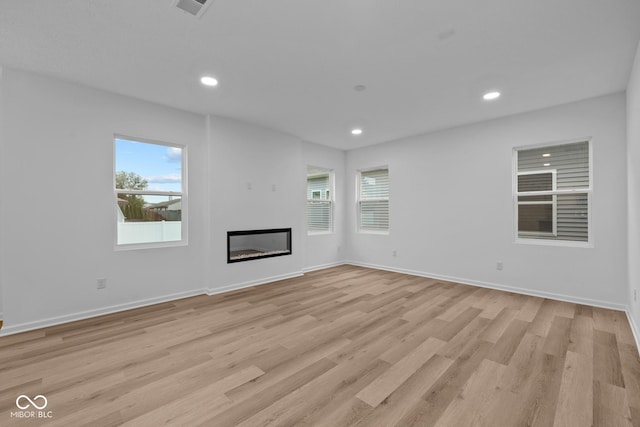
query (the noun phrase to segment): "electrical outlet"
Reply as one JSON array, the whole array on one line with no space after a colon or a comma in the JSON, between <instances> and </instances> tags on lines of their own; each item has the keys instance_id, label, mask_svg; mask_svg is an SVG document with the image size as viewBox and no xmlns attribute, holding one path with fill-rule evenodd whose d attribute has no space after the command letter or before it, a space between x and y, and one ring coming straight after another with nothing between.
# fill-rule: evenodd
<instances>
[{"instance_id":1,"label":"electrical outlet","mask_svg":"<svg viewBox=\"0 0 640 427\"><path fill-rule=\"evenodd\" d=\"M97 289L102 289L106 288L106 278L98 278L97 281Z\"/></svg>"},{"instance_id":2,"label":"electrical outlet","mask_svg":"<svg viewBox=\"0 0 640 427\"><path fill-rule=\"evenodd\" d=\"M503 270L503 262L501 261L497 261L496 264L496 269L500 271Z\"/></svg>"},{"instance_id":3,"label":"electrical outlet","mask_svg":"<svg viewBox=\"0 0 640 427\"><path fill-rule=\"evenodd\" d=\"M395 257L397 257L397 250L393 250L392 252L392 256Z\"/></svg>"}]
</instances>

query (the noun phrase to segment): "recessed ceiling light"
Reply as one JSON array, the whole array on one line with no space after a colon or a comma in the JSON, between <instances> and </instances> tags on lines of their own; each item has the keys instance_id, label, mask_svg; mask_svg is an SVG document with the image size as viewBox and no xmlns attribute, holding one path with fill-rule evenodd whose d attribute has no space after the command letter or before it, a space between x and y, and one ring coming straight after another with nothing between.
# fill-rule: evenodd
<instances>
[{"instance_id":1,"label":"recessed ceiling light","mask_svg":"<svg viewBox=\"0 0 640 427\"><path fill-rule=\"evenodd\" d=\"M546 153L542 154L542 157L549 157L552 155L549 153Z\"/></svg>"},{"instance_id":2,"label":"recessed ceiling light","mask_svg":"<svg viewBox=\"0 0 640 427\"><path fill-rule=\"evenodd\" d=\"M547 167L551 165L550 163L544 163L543 167L544 166Z\"/></svg>"},{"instance_id":3,"label":"recessed ceiling light","mask_svg":"<svg viewBox=\"0 0 640 427\"><path fill-rule=\"evenodd\" d=\"M216 78L209 76L202 76L200 80L203 85L210 86L216 86L218 85L218 81Z\"/></svg>"},{"instance_id":4,"label":"recessed ceiling light","mask_svg":"<svg viewBox=\"0 0 640 427\"><path fill-rule=\"evenodd\" d=\"M494 91L493 92L489 92L484 94L483 97L484 100L493 100L499 98L501 94L499 93L501 92Z\"/></svg>"},{"instance_id":5,"label":"recessed ceiling light","mask_svg":"<svg viewBox=\"0 0 640 427\"><path fill-rule=\"evenodd\" d=\"M354 135L361 135L363 131L361 131L363 130L359 128L355 128L351 130L351 133Z\"/></svg>"}]
</instances>

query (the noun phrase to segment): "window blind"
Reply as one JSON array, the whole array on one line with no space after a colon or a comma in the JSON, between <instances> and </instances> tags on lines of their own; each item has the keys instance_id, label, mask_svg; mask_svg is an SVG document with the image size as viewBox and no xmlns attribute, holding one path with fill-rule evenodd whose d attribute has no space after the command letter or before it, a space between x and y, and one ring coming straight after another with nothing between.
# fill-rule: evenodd
<instances>
[{"instance_id":1,"label":"window blind","mask_svg":"<svg viewBox=\"0 0 640 427\"><path fill-rule=\"evenodd\" d=\"M332 230L332 201L330 191L330 176L328 173L323 175L307 176L307 223L308 231L315 232Z\"/></svg>"},{"instance_id":2,"label":"window blind","mask_svg":"<svg viewBox=\"0 0 640 427\"><path fill-rule=\"evenodd\" d=\"M360 171L359 194L359 214L360 218L359 227L361 231L388 231L389 227L389 178L388 169L375 169L377 170Z\"/></svg>"}]
</instances>

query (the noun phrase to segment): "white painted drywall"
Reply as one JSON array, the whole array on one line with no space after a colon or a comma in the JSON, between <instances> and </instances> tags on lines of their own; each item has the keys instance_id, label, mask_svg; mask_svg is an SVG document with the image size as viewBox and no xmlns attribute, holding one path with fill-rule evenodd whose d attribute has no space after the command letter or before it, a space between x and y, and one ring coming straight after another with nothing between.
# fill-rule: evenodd
<instances>
[{"instance_id":1,"label":"white painted drywall","mask_svg":"<svg viewBox=\"0 0 640 427\"><path fill-rule=\"evenodd\" d=\"M348 207L347 234L348 258L355 262L426 274L443 276L474 283L481 283L623 308L627 301L626 223L627 217L625 103L624 94L615 94L585 101L373 146L346 152L346 182L353 180L357 169L388 165L390 184L390 214L391 228L388 236L356 233L355 186L347 186ZM512 193L512 147L573 139L592 136L594 161L593 220L594 248L557 247L515 244ZM501 272L496 269L496 261L502 261L505 267Z\"/></svg>"},{"instance_id":2,"label":"white painted drywall","mask_svg":"<svg viewBox=\"0 0 640 427\"><path fill-rule=\"evenodd\" d=\"M304 257L303 234L305 230L305 203L306 167L302 161L302 145L299 139L289 135L230 119L210 116L208 120L209 128L209 160L211 175L209 186L209 237L210 245L205 261L209 268L207 286L209 293L302 273ZM227 264L226 232L230 231L274 228L292 228L292 255Z\"/></svg>"},{"instance_id":3,"label":"white painted drywall","mask_svg":"<svg viewBox=\"0 0 640 427\"><path fill-rule=\"evenodd\" d=\"M2 77L3 116L0 188L3 201L0 211L0 257L2 261L1 281L3 290L5 333L14 328L22 328L110 310L145 301L154 301L201 291L203 282L202 265L206 203L205 186L207 179L205 117L22 71L5 68ZM186 145L189 158L189 245L162 249L114 251L115 214L113 190L113 133ZM96 290L96 278L107 278L107 289Z\"/></svg>"},{"instance_id":4,"label":"white painted drywall","mask_svg":"<svg viewBox=\"0 0 640 427\"><path fill-rule=\"evenodd\" d=\"M206 117L173 109L19 70L6 69L0 82L2 106L0 117L6 125L0 133L0 261L0 301L4 301L4 334L208 291L213 293L299 274L307 267L318 266L305 253L310 250L320 265L339 262L342 258L335 250L341 243L340 220L334 236L308 240L306 234L306 165L310 163L334 169L340 181L344 172L344 152L301 142L298 138L261 127L219 117ZM114 251L115 215L113 195L113 136L117 134L186 145L188 150L189 246L153 249ZM233 264L226 264L226 232L230 230L292 227L293 255ZM96 290L97 278L107 278L107 289ZM343 216L339 202L336 215ZM339 182L335 192L343 193Z\"/></svg>"},{"instance_id":5,"label":"white painted drywall","mask_svg":"<svg viewBox=\"0 0 640 427\"><path fill-rule=\"evenodd\" d=\"M3 67L0 65L0 189L2 189L1 182L5 181L5 176L3 172L3 160L6 156L4 147L5 143L3 120L4 116L3 111L4 100L3 93ZM4 291L3 280L3 261L2 252L0 252L0 320L3 320L3 295ZM3 218L4 205L5 203L2 192L0 192L0 224L4 223ZM1 247L1 243L4 239L3 234L3 229L0 225L0 249Z\"/></svg>"},{"instance_id":6,"label":"white painted drywall","mask_svg":"<svg viewBox=\"0 0 640 427\"><path fill-rule=\"evenodd\" d=\"M197 115L17 70L4 69L0 85L2 130L0 134L0 282L5 324L9 328L42 325L84 313L93 314L144 302L197 293L204 289L214 292L297 274L304 270L345 260L426 274L432 274L616 306L628 303L625 96L618 94L347 152L303 142L292 136L230 119ZM511 188L512 147L592 135L594 147L594 193L593 206L595 245L593 249L514 245ZM189 163L189 246L133 251L113 251L115 225L112 189L113 133L188 145ZM355 170L388 164L391 184L391 231L388 236L355 234ZM232 229L293 227L293 255L226 265L226 232ZM336 172L336 232L332 235L306 236L305 178L307 165L330 168ZM630 116L638 117L638 65L629 88ZM107 277L107 289L96 291L96 278ZM637 138L629 138L629 154L637 156ZM630 243L630 265L638 254L637 231L634 249ZM495 270L496 260L504 262L504 271ZM637 132L637 118L629 123ZM58 227L40 226L45 221Z\"/></svg>"},{"instance_id":7,"label":"white painted drywall","mask_svg":"<svg viewBox=\"0 0 640 427\"><path fill-rule=\"evenodd\" d=\"M347 211L345 203L345 186L349 184L344 175L345 159L345 152L317 144L307 142L302 145L303 167L312 166L332 170L334 174L334 233L326 233L309 235L305 230L304 235L305 255L304 270L311 270L330 265L334 265L342 262L346 251L343 240L344 232L344 221Z\"/></svg>"},{"instance_id":8,"label":"white painted drywall","mask_svg":"<svg viewBox=\"0 0 640 427\"><path fill-rule=\"evenodd\" d=\"M628 174L628 250L629 284L628 294L630 313L635 324L636 333L640 332L640 283L640 46L639 44L627 90L627 142L628 154L627 158ZM638 301L634 301L633 294L636 289Z\"/></svg>"}]
</instances>

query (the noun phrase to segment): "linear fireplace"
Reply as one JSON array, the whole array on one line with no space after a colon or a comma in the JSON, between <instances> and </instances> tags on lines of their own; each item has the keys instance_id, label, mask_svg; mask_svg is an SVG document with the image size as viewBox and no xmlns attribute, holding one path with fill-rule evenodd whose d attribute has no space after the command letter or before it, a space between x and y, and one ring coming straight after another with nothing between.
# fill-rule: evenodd
<instances>
[{"instance_id":1,"label":"linear fireplace","mask_svg":"<svg viewBox=\"0 0 640 427\"><path fill-rule=\"evenodd\" d=\"M227 231L227 263L232 263L279 256L288 255L292 254L291 239L291 228L284 228L280 229L249 230L237 231Z\"/></svg>"}]
</instances>

